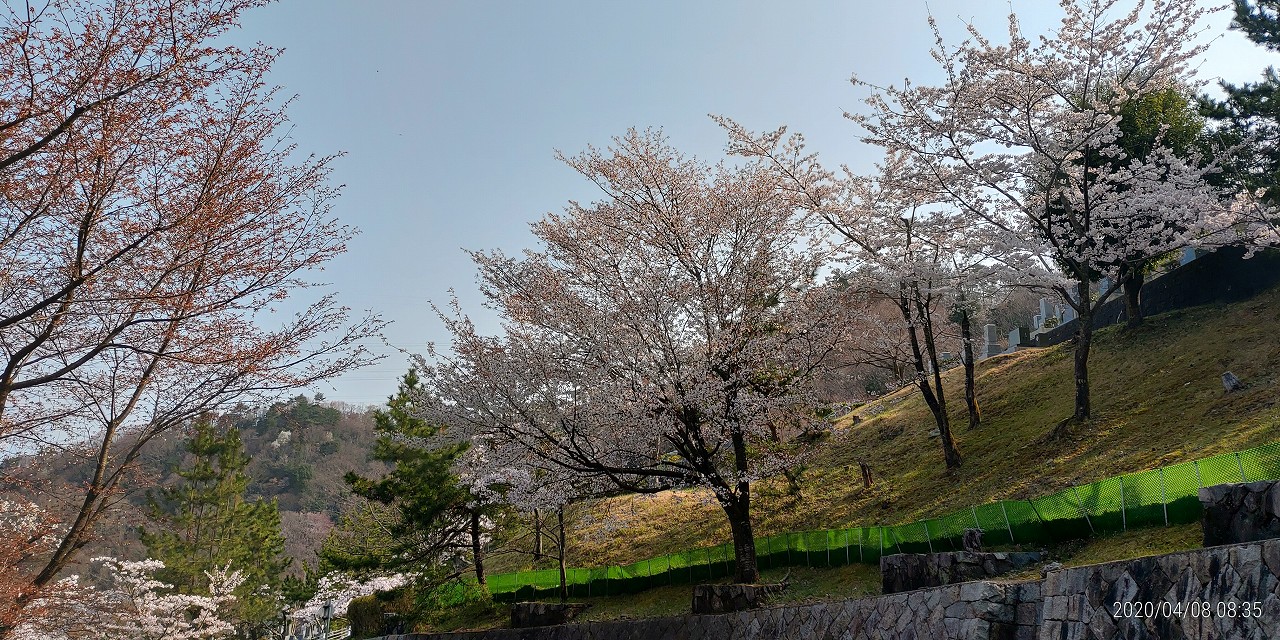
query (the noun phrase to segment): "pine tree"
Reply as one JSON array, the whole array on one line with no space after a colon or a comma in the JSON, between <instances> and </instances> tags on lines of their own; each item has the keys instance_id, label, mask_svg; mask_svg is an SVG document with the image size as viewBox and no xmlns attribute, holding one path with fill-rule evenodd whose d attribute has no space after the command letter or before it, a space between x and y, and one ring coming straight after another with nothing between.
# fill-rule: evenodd
<instances>
[{"instance_id":1,"label":"pine tree","mask_svg":"<svg viewBox=\"0 0 1280 640\"><path fill-rule=\"evenodd\" d=\"M1219 101L1206 97L1201 100L1202 113L1222 124L1219 133L1226 143L1236 143L1251 135L1250 144L1244 145L1236 158L1225 167L1222 180L1236 187L1265 190L1265 198L1273 202L1280 200L1280 93L1280 77L1274 67L1267 67L1260 82L1237 84L1221 82L1220 86L1227 96L1225 100ZM1280 0L1235 0L1235 17L1231 26L1240 30L1253 42L1273 52L1280 52Z\"/></svg>"},{"instance_id":2,"label":"pine tree","mask_svg":"<svg viewBox=\"0 0 1280 640\"><path fill-rule=\"evenodd\" d=\"M369 569L412 570L426 581L452 578L457 572L441 566L440 560L452 556L470 556L472 568L479 583L484 583L485 538L490 533L484 523L494 507L482 504L459 481L453 470L456 459L466 450L466 443L450 443L440 437L440 426L416 417L416 399L423 387L416 371L411 368L403 377L396 394L389 399L386 408L375 412L375 427L379 437L372 457L393 465L391 472L379 479L366 478L352 472L345 477L355 494L371 501L367 508L346 514L321 551L322 558L339 569Z\"/></svg>"},{"instance_id":3,"label":"pine tree","mask_svg":"<svg viewBox=\"0 0 1280 640\"><path fill-rule=\"evenodd\" d=\"M151 557L163 561L166 568L156 577L174 585L178 592L201 595L208 582L204 572L226 567L243 572L247 580L236 589L235 614L249 635L257 636L275 617L275 596L279 593L290 559L284 555L284 544L278 507L274 501L245 500L245 491L250 479L244 471L249 461L234 425L220 431L209 418L196 421L187 447L191 462L177 471L180 481L175 485L161 489L158 496L148 495L148 515L157 528L141 530L141 537Z\"/></svg>"}]
</instances>

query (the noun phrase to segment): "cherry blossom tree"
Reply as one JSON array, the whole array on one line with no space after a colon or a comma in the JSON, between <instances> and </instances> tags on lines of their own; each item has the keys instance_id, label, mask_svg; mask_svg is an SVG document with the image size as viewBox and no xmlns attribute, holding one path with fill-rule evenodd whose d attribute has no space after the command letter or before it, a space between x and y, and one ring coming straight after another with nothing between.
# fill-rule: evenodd
<instances>
[{"instance_id":1,"label":"cherry blossom tree","mask_svg":"<svg viewBox=\"0 0 1280 640\"><path fill-rule=\"evenodd\" d=\"M111 589L99 594L97 605L100 617L93 630L95 637L105 640L197 640L230 636L234 630L231 623L219 617L219 612L235 601L233 592L244 579L239 571L214 570L207 573L209 596L172 593L172 586L154 579L154 573L165 566L158 560L123 561L112 558L94 558L95 562L103 563L112 574L113 585Z\"/></svg>"},{"instance_id":2,"label":"cherry blossom tree","mask_svg":"<svg viewBox=\"0 0 1280 640\"><path fill-rule=\"evenodd\" d=\"M111 584L103 590L82 584L78 576L64 577L31 601L31 605L23 609L14 609L26 615L24 619L14 622L11 632L15 638L93 638L97 640L201 640L231 636L235 627L226 617L228 606L236 602L233 592L244 580L242 573L221 568L206 573L208 595L192 595L176 593L172 586L154 578L155 573L165 566L158 560L124 561L107 557L93 558L107 569Z\"/></svg>"},{"instance_id":3,"label":"cherry blossom tree","mask_svg":"<svg viewBox=\"0 0 1280 640\"><path fill-rule=\"evenodd\" d=\"M570 203L564 214L546 216L532 227L543 248L516 258L498 252L474 254L483 291L504 322L501 336L483 336L460 310L441 315L452 336L451 353L432 352L422 366L428 417L465 438L521 449L534 477L562 472L627 491L651 493L674 487L703 487L711 491L728 518L734 541L737 582L758 581L750 504L752 483L792 465L800 451L791 436L826 425L817 415L810 382L849 337L841 292L820 282L819 272L831 253L792 191L760 162L712 165L680 155L659 132L630 131L605 150L593 149L564 160L600 188L604 198L591 204Z\"/></svg>"},{"instance_id":4,"label":"cherry blossom tree","mask_svg":"<svg viewBox=\"0 0 1280 640\"><path fill-rule=\"evenodd\" d=\"M599 476L583 475L561 465L545 464L541 456L534 455L522 441L509 438L496 438L492 433L473 438L467 451L459 458L457 468L459 475L477 501L489 504L506 504L518 510L535 514L535 546L533 554L536 562L543 553L541 537L545 536L555 542L555 555L559 576L559 594L562 602L568 600L567 565L566 507L605 494L613 487ZM540 521L544 513L555 513L555 526Z\"/></svg>"},{"instance_id":5,"label":"cherry blossom tree","mask_svg":"<svg viewBox=\"0 0 1280 640\"><path fill-rule=\"evenodd\" d=\"M871 88L868 113L848 115L866 130L865 140L911 158L954 207L1023 240L1023 251L1041 256L1044 286L1058 292L1076 311L1080 320L1074 342L1075 406L1072 421L1090 417L1088 362L1095 314L1119 286L1119 265L1197 243L1221 231L1228 221L1205 177L1211 168L1177 156L1166 146L1156 143L1144 157L1128 157L1120 141L1122 109L1136 97L1194 85L1190 64L1205 48L1194 45L1204 11L1195 0L1155 0L1121 13L1118 0L1060 0L1064 18L1056 32L1038 39L1025 36L1015 15L1009 17L1008 44L996 44L970 26L970 39L948 49L934 26L937 43L933 53L946 77L936 86L877 87L853 80ZM1090 285L1105 275L1111 284L1096 289Z\"/></svg>"},{"instance_id":6,"label":"cherry blossom tree","mask_svg":"<svg viewBox=\"0 0 1280 640\"><path fill-rule=\"evenodd\" d=\"M10 629L28 621L54 614L48 606L30 607L25 610L14 605L21 599L29 600L48 594L49 589L36 587L32 583L31 560L55 549L65 529L56 517L32 502L0 500L0 625Z\"/></svg>"},{"instance_id":7,"label":"cherry blossom tree","mask_svg":"<svg viewBox=\"0 0 1280 640\"><path fill-rule=\"evenodd\" d=\"M807 152L801 134L786 135L785 127L763 134L754 134L729 118L716 119L729 132L731 153L763 160L800 198L801 205L825 222L843 243L840 259L846 265L845 286L868 291L891 301L900 315L914 373L912 378L934 418L947 468L960 467L963 459L952 436L938 345L946 318L954 318L959 325L965 355L966 403L972 429L981 421L975 391L970 319L975 310L972 299L981 281L989 277L994 267L999 235L991 225L976 223L970 218L950 210L937 190L930 190L907 154L890 154L874 177L855 176L847 170L841 180L820 165L816 154Z\"/></svg>"},{"instance_id":8,"label":"cherry blossom tree","mask_svg":"<svg viewBox=\"0 0 1280 640\"><path fill-rule=\"evenodd\" d=\"M291 618L300 622L315 622L321 620L326 604L332 605L331 615L335 617L344 617L352 600L380 592L389 591L402 587L412 580L413 576L399 573L372 576L361 578L348 573L334 572L320 578L315 595L303 606L291 612Z\"/></svg>"},{"instance_id":9,"label":"cherry blossom tree","mask_svg":"<svg viewBox=\"0 0 1280 640\"><path fill-rule=\"evenodd\" d=\"M214 44L257 0L54 0L7 9L0 17L0 266L0 449L11 454L56 448L89 460L92 473L80 493L66 504L66 529L55 548L30 562L39 566L28 589L0 607L23 606L51 583L90 537L94 524L121 495L130 469L147 440L202 413L327 378L370 360L358 343L380 330L377 318L354 319L329 296L297 305L298 314L282 319L272 309L309 282L307 274L341 252L354 232L329 215L337 190L326 184L332 157L300 157L285 139L287 113L263 79L278 52L262 46L249 50Z\"/></svg>"}]
</instances>

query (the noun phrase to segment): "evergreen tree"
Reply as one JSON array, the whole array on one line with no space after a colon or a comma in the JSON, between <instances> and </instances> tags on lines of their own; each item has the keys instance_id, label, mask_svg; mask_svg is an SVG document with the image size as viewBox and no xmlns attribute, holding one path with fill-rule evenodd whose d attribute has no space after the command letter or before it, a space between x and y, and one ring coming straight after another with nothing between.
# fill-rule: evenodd
<instances>
[{"instance_id":1,"label":"evergreen tree","mask_svg":"<svg viewBox=\"0 0 1280 640\"><path fill-rule=\"evenodd\" d=\"M1273 202L1280 200L1280 94L1280 77L1274 67L1267 67L1260 81L1238 85L1224 82L1219 83L1227 98L1221 101L1206 97L1201 100L1202 113L1222 124L1218 132L1226 143L1237 143L1251 135L1250 144L1242 146L1238 155L1227 163L1221 179L1228 184L1239 188L1264 190L1266 199ZM1253 42L1273 52L1280 52L1280 0L1235 0L1235 17L1231 26L1242 31Z\"/></svg>"},{"instance_id":2,"label":"evergreen tree","mask_svg":"<svg viewBox=\"0 0 1280 640\"><path fill-rule=\"evenodd\" d=\"M235 591L234 613L241 623L243 632L251 637L259 637L276 617L276 602L290 559L284 555L284 541L277 504L263 500L247 501L244 496L249 479L244 471L250 459L245 455L238 431L232 426L221 432L208 418L196 422L187 447L191 463L177 471L180 482L148 497L148 514L156 529L141 529L141 536L150 556L165 563L165 569L156 577L172 584L179 593L203 595L208 581L205 572L227 567L242 571L246 579Z\"/></svg>"},{"instance_id":3,"label":"evergreen tree","mask_svg":"<svg viewBox=\"0 0 1280 640\"><path fill-rule=\"evenodd\" d=\"M384 478L370 479L351 472L345 477L355 494L372 502L363 508L347 513L321 549L321 558L336 568L348 570L377 569L414 571L427 582L449 579L459 573L458 568L444 566L441 561L450 557L469 557L477 579L483 584L487 511L493 509L472 496L452 470L456 459L467 449L466 443L451 443L440 437L441 427L416 417L415 401L422 388L416 370L411 368L402 378L397 393L389 399L386 408L375 412L375 428L379 436L372 456L394 466Z\"/></svg>"}]
</instances>

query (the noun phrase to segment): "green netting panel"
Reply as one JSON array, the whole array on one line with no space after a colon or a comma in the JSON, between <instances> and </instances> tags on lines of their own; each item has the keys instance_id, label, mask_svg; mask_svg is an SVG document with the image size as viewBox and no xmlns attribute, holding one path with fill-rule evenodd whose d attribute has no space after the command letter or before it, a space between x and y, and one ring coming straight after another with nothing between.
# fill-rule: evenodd
<instances>
[{"instance_id":1,"label":"green netting panel","mask_svg":"<svg viewBox=\"0 0 1280 640\"><path fill-rule=\"evenodd\" d=\"M999 503L1007 517L1015 542L1022 543L1047 540L1047 532L1038 515L1029 502L1021 500L1017 501L1003 501Z\"/></svg>"},{"instance_id":2,"label":"green netting panel","mask_svg":"<svg viewBox=\"0 0 1280 640\"><path fill-rule=\"evenodd\" d=\"M1166 522L1166 509L1167 493L1164 483L1164 479L1158 469L1120 477L1123 481L1125 510L1128 527L1155 526L1163 526Z\"/></svg>"},{"instance_id":3,"label":"green netting panel","mask_svg":"<svg viewBox=\"0 0 1280 640\"><path fill-rule=\"evenodd\" d=\"M1030 505L1042 524L1050 540L1057 541L1087 537L1093 532L1092 525L1076 498L1077 491L1074 487L1060 492L1028 501Z\"/></svg>"},{"instance_id":4,"label":"green netting panel","mask_svg":"<svg viewBox=\"0 0 1280 640\"><path fill-rule=\"evenodd\" d=\"M522 586L517 580L519 573L509 573L507 574L498 574L487 576L487 583L491 593L503 593L513 591Z\"/></svg>"},{"instance_id":5,"label":"green netting panel","mask_svg":"<svg viewBox=\"0 0 1280 640\"><path fill-rule=\"evenodd\" d=\"M1197 461L1193 466L1198 470L1200 479L1200 486L1210 486L1227 483L1237 483L1242 481L1241 464L1242 460L1238 460L1234 453L1222 454Z\"/></svg>"},{"instance_id":6,"label":"green netting panel","mask_svg":"<svg viewBox=\"0 0 1280 640\"><path fill-rule=\"evenodd\" d=\"M824 552L829 550L828 540L826 530L820 531L808 531L802 532L799 536L799 544L797 549L813 553Z\"/></svg>"},{"instance_id":7,"label":"green netting panel","mask_svg":"<svg viewBox=\"0 0 1280 640\"><path fill-rule=\"evenodd\" d=\"M1280 443L1274 443L1245 451L1240 454L1246 477L1251 481L1269 480L1280 479Z\"/></svg>"},{"instance_id":8,"label":"green netting panel","mask_svg":"<svg viewBox=\"0 0 1280 640\"><path fill-rule=\"evenodd\" d=\"M972 510L965 510L947 515L932 521L930 525L930 532L934 542L935 549L942 550L950 549L955 550L962 549L962 539L965 530L978 528Z\"/></svg>"},{"instance_id":9,"label":"green netting panel","mask_svg":"<svg viewBox=\"0 0 1280 640\"><path fill-rule=\"evenodd\" d=\"M917 522L885 527L886 535L886 552L889 552L888 543L893 542L893 552L910 553L929 553L930 544L922 523Z\"/></svg>"},{"instance_id":10,"label":"green netting panel","mask_svg":"<svg viewBox=\"0 0 1280 640\"><path fill-rule=\"evenodd\" d=\"M859 562L857 538L854 532L848 529L827 530L828 562L828 566L843 566L854 563Z\"/></svg>"},{"instance_id":11,"label":"green netting panel","mask_svg":"<svg viewBox=\"0 0 1280 640\"><path fill-rule=\"evenodd\" d=\"M772 569L778 567L785 566L786 559L788 554L786 544L785 536L768 536L756 540L757 564L762 569Z\"/></svg>"},{"instance_id":12,"label":"green netting panel","mask_svg":"<svg viewBox=\"0 0 1280 640\"><path fill-rule=\"evenodd\" d=\"M920 522L923 526L926 536L926 540L931 552L941 552L950 549L951 545L946 536L942 534L942 526L940 520L925 520Z\"/></svg>"},{"instance_id":13,"label":"green netting panel","mask_svg":"<svg viewBox=\"0 0 1280 640\"><path fill-rule=\"evenodd\" d=\"M793 566L797 564L803 564L804 552L798 549L800 545L800 533L788 533L777 536L783 545L784 550L779 556L779 561L781 566Z\"/></svg>"},{"instance_id":14,"label":"green netting panel","mask_svg":"<svg viewBox=\"0 0 1280 640\"><path fill-rule=\"evenodd\" d=\"M1201 517L1202 507L1199 502L1198 493L1200 480L1197 474L1196 464L1190 463L1180 463L1163 469L1165 487L1167 499L1166 512L1170 523L1189 523L1198 521Z\"/></svg>"},{"instance_id":15,"label":"green netting panel","mask_svg":"<svg viewBox=\"0 0 1280 640\"><path fill-rule=\"evenodd\" d=\"M829 558L831 550L828 540L828 533L825 529L821 531L807 531L799 534L798 549L803 555L802 562L804 566L819 567L831 566Z\"/></svg>"},{"instance_id":16,"label":"green netting panel","mask_svg":"<svg viewBox=\"0 0 1280 640\"><path fill-rule=\"evenodd\" d=\"M858 527L846 530L849 542L849 557L851 563L878 564L880 556L880 540L881 532L879 527Z\"/></svg>"},{"instance_id":17,"label":"green netting panel","mask_svg":"<svg viewBox=\"0 0 1280 640\"><path fill-rule=\"evenodd\" d=\"M962 510L939 518L885 527L864 527L783 534L756 539L757 555L761 569L793 565L837 566L855 562L876 564L884 553L913 553L958 549L964 529L981 528L986 544L1029 543L1075 538L1134 527L1196 521L1202 512L1196 495L1200 486L1280 478L1280 441L1242 452L1217 455L1199 461L1103 480L1027 501L1003 501ZM734 554L732 543L640 561L623 567L567 570L567 581L572 596L636 592L657 585L708 581L733 574ZM509 601L557 594L559 579L556 569L492 575L487 583L496 600Z\"/></svg>"},{"instance_id":18,"label":"green netting panel","mask_svg":"<svg viewBox=\"0 0 1280 640\"><path fill-rule=\"evenodd\" d=\"M1088 517L1088 523L1095 533L1123 531L1127 525L1122 509L1121 486L1117 477L1072 488L1072 494L1084 515Z\"/></svg>"},{"instance_id":19,"label":"green netting panel","mask_svg":"<svg viewBox=\"0 0 1280 640\"><path fill-rule=\"evenodd\" d=\"M1019 541L1012 533L1011 523L1006 520L1005 502L996 502L973 508L972 512L975 517L978 527L983 531L984 543L993 545L1014 543Z\"/></svg>"}]
</instances>

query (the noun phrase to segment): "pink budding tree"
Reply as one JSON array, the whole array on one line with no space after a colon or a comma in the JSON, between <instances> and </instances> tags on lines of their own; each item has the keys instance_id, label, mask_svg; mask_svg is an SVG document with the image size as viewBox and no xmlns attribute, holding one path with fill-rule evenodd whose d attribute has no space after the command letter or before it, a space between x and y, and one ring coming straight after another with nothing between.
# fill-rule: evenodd
<instances>
[{"instance_id":1,"label":"pink budding tree","mask_svg":"<svg viewBox=\"0 0 1280 640\"><path fill-rule=\"evenodd\" d=\"M563 160L600 188L603 198L590 204L571 203L563 214L548 215L532 226L542 248L514 258L497 252L475 254L483 291L504 322L502 335L482 336L462 312L441 315L453 336L450 354L436 353L424 365L428 413L456 436L484 443L496 468L523 467L525 478L574 476L583 481L547 487L603 483L615 489L649 494L678 486L709 489L729 520L735 550L737 582L758 581L751 512L751 483L789 467L803 451L794 436L823 426L810 384L848 337L848 308L837 289L825 286L819 273L831 251L791 189L759 161L712 165L680 155L659 133L632 130L607 150L594 149Z\"/></svg>"},{"instance_id":2,"label":"pink budding tree","mask_svg":"<svg viewBox=\"0 0 1280 640\"><path fill-rule=\"evenodd\" d=\"M855 84L871 87L867 112L848 115L865 129L865 140L911 159L921 178L964 215L991 225L1022 241L1021 252L1038 255L1050 278L1042 284L1060 294L1079 314L1074 353L1075 413L1059 427L1090 418L1088 362L1095 313L1116 291L1124 268L1136 262L1215 238L1232 221L1221 213L1220 197L1204 180L1210 169L1159 144L1142 158L1128 157L1119 141L1122 108L1134 98L1170 89L1193 88L1192 63L1205 49L1194 45L1204 11L1196 0L1156 0L1122 12L1118 0L1061 0L1064 18L1056 31L1039 39L1025 36L1015 15L1009 17L1008 42L999 45L970 26L970 39L948 48L938 34L934 56L942 68L944 80L936 85L873 86L855 79Z\"/></svg>"}]
</instances>

